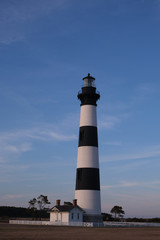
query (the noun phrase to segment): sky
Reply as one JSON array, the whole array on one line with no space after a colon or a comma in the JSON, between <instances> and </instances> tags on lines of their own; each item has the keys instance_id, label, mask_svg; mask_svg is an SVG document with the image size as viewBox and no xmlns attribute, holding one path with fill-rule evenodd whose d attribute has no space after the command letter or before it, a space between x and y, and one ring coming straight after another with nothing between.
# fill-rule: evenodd
<instances>
[{"instance_id":1,"label":"sky","mask_svg":"<svg viewBox=\"0 0 160 240\"><path fill-rule=\"evenodd\" d=\"M109 212L113 206L118 205L123 207L126 217L160 217L160 110L159 106L160 100L160 0L154 0L0 0L0 206L7 206L28 207L28 201L42 194L47 196L53 207L57 198L62 201L70 201L74 198L80 113L80 103L76 96L83 84L82 78L89 73L96 78L95 84L101 96L97 109L101 191L102 212Z\"/></svg>"}]
</instances>

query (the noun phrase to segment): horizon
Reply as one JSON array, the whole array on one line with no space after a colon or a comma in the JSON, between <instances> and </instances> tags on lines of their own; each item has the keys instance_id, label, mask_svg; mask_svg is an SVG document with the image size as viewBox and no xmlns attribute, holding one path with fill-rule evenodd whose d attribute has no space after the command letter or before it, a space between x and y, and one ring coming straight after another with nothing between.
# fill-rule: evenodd
<instances>
[{"instance_id":1,"label":"horizon","mask_svg":"<svg viewBox=\"0 0 160 240\"><path fill-rule=\"evenodd\" d=\"M129 216L147 218L160 217L160 171L160 112L159 108L160 96L160 50L159 46L160 38L159 26L160 22L160 1L126 0L115 1L109 0L87 0L75 1L71 0L11 1L0 1L0 28L1 32L0 41L0 103L1 107L0 128L0 205L10 205L27 207L29 200L42 194L47 195L53 206L57 198L63 201L70 201L74 200L75 189L79 123L80 119L80 103L77 98L78 91L82 88L82 78L89 73L95 78L96 89L100 92L100 99L97 104L97 112L100 172L102 212L109 212L112 207L116 205L122 206L125 212L125 217Z\"/></svg>"}]
</instances>

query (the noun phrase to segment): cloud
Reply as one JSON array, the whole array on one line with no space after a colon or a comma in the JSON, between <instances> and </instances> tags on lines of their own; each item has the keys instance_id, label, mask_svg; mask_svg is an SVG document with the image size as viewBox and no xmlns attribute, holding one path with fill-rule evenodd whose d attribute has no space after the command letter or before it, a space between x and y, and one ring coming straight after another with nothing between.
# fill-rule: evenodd
<instances>
[{"instance_id":1,"label":"cloud","mask_svg":"<svg viewBox=\"0 0 160 240\"><path fill-rule=\"evenodd\" d=\"M139 91L140 95L143 91L143 94L148 94L146 95L154 93L156 89L155 88L155 87L153 83L144 83L140 85L139 85L137 89L136 89L138 93Z\"/></svg>"},{"instance_id":2,"label":"cloud","mask_svg":"<svg viewBox=\"0 0 160 240\"><path fill-rule=\"evenodd\" d=\"M50 129L38 128L37 129L33 129L28 131L26 131L26 137L40 140L45 141L51 141L55 140L62 141L70 141L75 140L77 139L76 135L66 135L62 134Z\"/></svg>"},{"instance_id":3,"label":"cloud","mask_svg":"<svg viewBox=\"0 0 160 240\"><path fill-rule=\"evenodd\" d=\"M99 130L100 129L113 129L115 126L117 124L121 121L120 118L113 116L107 116L102 118L104 119L102 121L101 119L98 123Z\"/></svg>"},{"instance_id":4,"label":"cloud","mask_svg":"<svg viewBox=\"0 0 160 240\"><path fill-rule=\"evenodd\" d=\"M131 101L131 105L133 105L145 102L149 99L149 101L151 97L153 97L157 90L157 88L155 84L156 83L144 82L146 83L142 83L136 86L136 88L134 90L134 96Z\"/></svg>"},{"instance_id":5,"label":"cloud","mask_svg":"<svg viewBox=\"0 0 160 240\"><path fill-rule=\"evenodd\" d=\"M31 144L29 143L22 143L24 144L20 144L19 146L16 146L8 144L4 144L4 147L2 144L0 147L0 152L2 151L6 152L19 153L26 152L32 150Z\"/></svg>"},{"instance_id":6,"label":"cloud","mask_svg":"<svg viewBox=\"0 0 160 240\"><path fill-rule=\"evenodd\" d=\"M4 163L4 158L3 160L2 156L0 156L0 163Z\"/></svg>"},{"instance_id":7,"label":"cloud","mask_svg":"<svg viewBox=\"0 0 160 240\"><path fill-rule=\"evenodd\" d=\"M46 125L41 126L29 129L24 129L15 131L7 132L0 133L0 163L4 163L7 159L13 159L23 153L28 152L33 150L35 141L60 141L64 142L77 140L77 136L73 134L67 135L68 134L63 134L55 130L56 127L52 125Z\"/></svg>"},{"instance_id":8,"label":"cloud","mask_svg":"<svg viewBox=\"0 0 160 240\"><path fill-rule=\"evenodd\" d=\"M68 141L77 139L77 137L75 135L67 136L60 134L58 134L54 132L50 132L49 134L53 139L63 141Z\"/></svg>"},{"instance_id":9,"label":"cloud","mask_svg":"<svg viewBox=\"0 0 160 240\"><path fill-rule=\"evenodd\" d=\"M106 145L115 146L121 146L121 143L119 142L105 142L102 144Z\"/></svg>"},{"instance_id":10,"label":"cloud","mask_svg":"<svg viewBox=\"0 0 160 240\"><path fill-rule=\"evenodd\" d=\"M3 174L5 170L6 171L7 170L8 171L9 170L13 172L15 170L19 169L21 171L25 170L31 167L33 167L33 163L32 165L21 165L23 164L19 165L18 163L18 167L16 164L12 165L11 164L1 163L0 165L0 169L3 170Z\"/></svg>"},{"instance_id":11,"label":"cloud","mask_svg":"<svg viewBox=\"0 0 160 240\"><path fill-rule=\"evenodd\" d=\"M24 1L26 0L17 1L19 0L11 1L7 1L4 0L0 1L0 33L1 31L0 39L0 43L3 44L9 44L16 41L20 41L24 39L27 33L28 29L31 29L31 27L29 28L26 26L31 26L31 23L38 18L42 16L47 15L53 12L53 11L63 9L68 3L68 1L64 0L53 0L55 1L49 0L33 0L35 1L30 0Z\"/></svg>"},{"instance_id":12,"label":"cloud","mask_svg":"<svg viewBox=\"0 0 160 240\"><path fill-rule=\"evenodd\" d=\"M21 139L35 139L45 141L59 140L60 141L68 141L75 140L77 137L74 135L66 135L59 133L54 130L51 130L56 127L53 125L47 125L45 126L39 127L35 127L35 128L13 131L9 132L1 133L0 138L0 143L7 142L13 142L17 141ZM24 151L30 148L29 144L23 145L22 143L21 147L22 151ZM5 147L11 150L16 151L16 147L15 149L13 145L9 145Z\"/></svg>"},{"instance_id":13,"label":"cloud","mask_svg":"<svg viewBox=\"0 0 160 240\"><path fill-rule=\"evenodd\" d=\"M6 178L0 177L0 183L3 183L8 182L10 181Z\"/></svg>"},{"instance_id":14,"label":"cloud","mask_svg":"<svg viewBox=\"0 0 160 240\"><path fill-rule=\"evenodd\" d=\"M12 195L6 195L2 198L9 199L17 199L27 197L25 195L19 194L14 194L16 195L10 194Z\"/></svg>"},{"instance_id":15,"label":"cloud","mask_svg":"<svg viewBox=\"0 0 160 240\"><path fill-rule=\"evenodd\" d=\"M32 145L29 141L29 139L27 140L24 135L24 137L22 137L19 131L17 135L16 132L10 132L12 133L7 132L5 133L0 133L0 156L1 154L0 162L3 163L7 160L5 159L12 159L12 161L15 157L20 155L21 154L32 150Z\"/></svg>"},{"instance_id":16,"label":"cloud","mask_svg":"<svg viewBox=\"0 0 160 240\"><path fill-rule=\"evenodd\" d=\"M102 185L101 188L104 189L120 188L124 188L129 187L129 188L137 186L135 187L148 187L146 188L150 187L154 187L158 185L160 185L160 180L155 180L157 181L143 182L126 182L128 181L124 182L126 181L119 183L121 184L109 185Z\"/></svg>"},{"instance_id":17,"label":"cloud","mask_svg":"<svg viewBox=\"0 0 160 240\"><path fill-rule=\"evenodd\" d=\"M101 188L104 189L120 188L125 187L130 187L137 186L137 183L133 182L131 183L127 182L129 183L126 182L126 183L117 184L113 185L102 185Z\"/></svg>"},{"instance_id":18,"label":"cloud","mask_svg":"<svg viewBox=\"0 0 160 240\"><path fill-rule=\"evenodd\" d=\"M102 115L100 116L100 120L98 122L98 127L100 130L103 129L113 129L119 124L123 121L129 118L130 117L130 113L122 113L117 116L109 115L106 116Z\"/></svg>"},{"instance_id":19,"label":"cloud","mask_svg":"<svg viewBox=\"0 0 160 240\"><path fill-rule=\"evenodd\" d=\"M137 148L134 152L134 153L126 154L119 154L104 156L101 157L101 162L119 161L127 160L144 159L153 157L157 157L160 156L160 145L155 145L157 146L152 146L142 150L138 152ZM136 152L136 155L135 153Z\"/></svg>"}]
</instances>

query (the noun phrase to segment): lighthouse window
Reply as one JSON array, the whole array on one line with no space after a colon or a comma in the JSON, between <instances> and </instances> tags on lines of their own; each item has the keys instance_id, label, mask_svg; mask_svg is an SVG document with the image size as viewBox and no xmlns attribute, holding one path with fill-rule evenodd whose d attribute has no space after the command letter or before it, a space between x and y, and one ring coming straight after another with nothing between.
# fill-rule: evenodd
<instances>
[{"instance_id":1,"label":"lighthouse window","mask_svg":"<svg viewBox=\"0 0 160 240\"><path fill-rule=\"evenodd\" d=\"M73 219L74 218L74 214L72 212L71 218Z\"/></svg>"},{"instance_id":2,"label":"lighthouse window","mask_svg":"<svg viewBox=\"0 0 160 240\"><path fill-rule=\"evenodd\" d=\"M94 81L93 79L87 79L89 78L83 80L83 87L94 87L95 86Z\"/></svg>"},{"instance_id":3,"label":"lighthouse window","mask_svg":"<svg viewBox=\"0 0 160 240\"><path fill-rule=\"evenodd\" d=\"M79 219L79 213L77 213L77 219Z\"/></svg>"}]
</instances>

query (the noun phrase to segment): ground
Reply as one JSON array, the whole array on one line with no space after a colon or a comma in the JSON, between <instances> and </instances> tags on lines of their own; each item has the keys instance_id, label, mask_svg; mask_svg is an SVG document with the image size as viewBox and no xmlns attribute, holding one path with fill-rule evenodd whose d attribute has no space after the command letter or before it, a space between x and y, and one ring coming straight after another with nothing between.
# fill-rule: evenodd
<instances>
[{"instance_id":1,"label":"ground","mask_svg":"<svg viewBox=\"0 0 160 240\"><path fill-rule=\"evenodd\" d=\"M0 240L29 240L33 239L38 240L47 240L51 239L56 240L83 240L90 240L88 239L97 240L134 240L160 240L160 227L156 227L134 228L95 228L73 227L64 227L46 226L42 226L20 225L11 225L2 223L4 224L0 224Z\"/></svg>"}]
</instances>

